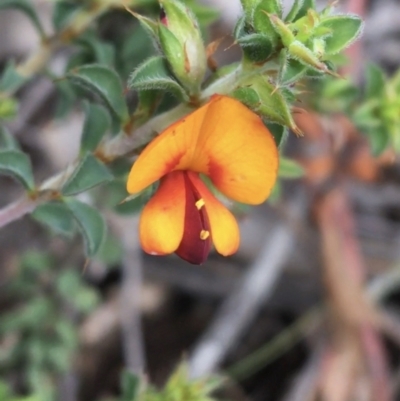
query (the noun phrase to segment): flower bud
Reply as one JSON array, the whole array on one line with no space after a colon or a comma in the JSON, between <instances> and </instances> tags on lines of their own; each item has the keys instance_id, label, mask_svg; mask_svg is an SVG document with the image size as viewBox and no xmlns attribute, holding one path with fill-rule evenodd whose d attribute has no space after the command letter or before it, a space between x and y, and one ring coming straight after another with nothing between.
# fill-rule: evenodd
<instances>
[{"instance_id":1,"label":"flower bud","mask_svg":"<svg viewBox=\"0 0 400 401\"><path fill-rule=\"evenodd\" d=\"M206 54L199 27L196 19L192 12L182 2L175 0L159 0L162 9L159 26L159 38L162 49L166 57L175 76L190 93L194 94L198 93L206 70Z\"/></svg>"}]
</instances>

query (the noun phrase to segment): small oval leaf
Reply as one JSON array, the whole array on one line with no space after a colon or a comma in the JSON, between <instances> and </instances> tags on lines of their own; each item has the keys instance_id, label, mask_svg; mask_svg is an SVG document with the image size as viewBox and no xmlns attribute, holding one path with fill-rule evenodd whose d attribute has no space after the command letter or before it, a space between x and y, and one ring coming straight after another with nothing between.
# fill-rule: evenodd
<instances>
[{"instance_id":1,"label":"small oval leaf","mask_svg":"<svg viewBox=\"0 0 400 401\"><path fill-rule=\"evenodd\" d=\"M55 232L66 236L71 237L75 231L75 223L72 215L70 211L64 203L60 202L48 202L38 206L32 214L32 217L39 222L50 227Z\"/></svg>"},{"instance_id":2,"label":"small oval leaf","mask_svg":"<svg viewBox=\"0 0 400 401\"><path fill-rule=\"evenodd\" d=\"M129 118L128 109L125 100L123 87L119 77L116 72L108 67L96 64L91 64L76 68L72 70L67 74L67 78L95 93L101 98L119 119L123 124L127 122Z\"/></svg>"},{"instance_id":3,"label":"small oval leaf","mask_svg":"<svg viewBox=\"0 0 400 401\"><path fill-rule=\"evenodd\" d=\"M325 54L329 55L336 54L347 47L359 37L362 31L363 23L359 17L354 15L339 15L337 16L332 16L324 19L318 27L319 30L323 27L328 29L331 31L331 35L325 38Z\"/></svg>"},{"instance_id":4,"label":"small oval leaf","mask_svg":"<svg viewBox=\"0 0 400 401\"><path fill-rule=\"evenodd\" d=\"M20 151L16 150L0 150L0 173L10 175L20 181L24 187L30 190L34 189L34 181L31 164L29 157L24 153Z\"/></svg>"},{"instance_id":5,"label":"small oval leaf","mask_svg":"<svg viewBox=\"0 0 400 401\"><path fill-rule=\"evenodd\" d=\"M73 215L84 239L85 249L85 253L88 257L92 257L97 253L101 246L105 237L107 228L104 219L98 211L92 207L75 199L66 199L65 203Z\"/></svg>"},{"instance_id":6,"label":"small oval leaf","mask_svg":"<svg viewBox=\"0 0 400 401\"><path fill-rule=\"evenodd\" d=\"M65 195L72 195L80 193L108 181L114 178L106 166L93 156L92 154L88 153L81 161L75 171L64 185L61 192Z\"/></svg>"},{"instance_id":7,"label":"small oval leaf","mask_svg":"<svg viewBox=\"0 0 400 401\"><path fill-rule=\"evenodd\" d=\"M110 116L108 112L105 108L100 105L92 104L88 102L84 104L86 117L82 133L81 140L81 152L85 153L88 151L94 151L107 131L111 128L111 120Z\"/></svg>"}]
</instances>

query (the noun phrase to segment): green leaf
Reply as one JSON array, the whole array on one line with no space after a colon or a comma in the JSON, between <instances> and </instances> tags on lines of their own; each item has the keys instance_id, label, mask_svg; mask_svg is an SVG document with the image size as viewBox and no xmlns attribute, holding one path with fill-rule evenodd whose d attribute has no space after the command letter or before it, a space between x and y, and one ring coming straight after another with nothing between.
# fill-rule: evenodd
<instances>
[{"instance_id":1,"label":"green leaf","mask_svg":"<svg viewBox=\"0 0 400 401\"><path fill-rule=\"evenodd\" d=\"M59 0L54 3L53 10L52 20L53 24L57 31L59 31L64 28L67 23L73 18L73 15L83 6L79 2L75 2L68 0Z\"/></svg>"},{"instance_id":2,"label":"green leaf","mask_svg":"<svg viewBox=\"0 0 400 401\"><path fill-rule=\"evenodd\" d=\"M15 138L9 131L5 126L0 125L0 150L20 150L19 144Z\"/></svg>"},{"instance_id":3,"label":"green leaf","mask_svg":"<svg viewBox=\"0 0 400 401\"><path fill-rule=\"evenodd\" d=\"M68 115L76 103L77 96L75 91L68 81L61 80L56 80L52 83L54 83L58 96L56 102L57 102L56 106L55 117L58 118L62 118Z\"/></svg>"},{"instance_id":4,"label":"green leaf","mask_svg":"<svg viewBox=\"0 0 400 401\"><path fill-rule=\"evenodd\" d=\"M285 143L289 134L289 132L288 128L282 125L268 122L265 124L270 131L273 136L278 147L282 147Z\"/></svg>"},{"instance_id":5,"label":"green leaf","mask_svg":"<svg viewBox=\"0 0 400 401\"><path fill-rule=\"evenodd\" d=\"M88 257L94 256L100 248L105 237L107 228L104 220L100 213L94 208L75 199L65 199L65 203L72 213L84 238L85 252Z\"/></svg>"},{"instance_id":6,"label":"green leaf","mask_svg":"<svg viewBox=\"0 0 400 401\"><path fill-rule=\"evenodd\" d=\"M371 148L372 154L375 156L379 156L382 152L386 150L389 145L390 139L390 133L381 125L378 130L377 128L374 129L364 130L368 137Z\"/></svg>"},{"instance_id":7,"label":"green leaf","mask_svg":"<svg viewBox=\"0 0 400 401\"><path fill-rule=\"evenodd\" d=\"M5 97L7 98L0 98L0 120L10 120L15 118L17 114L19 105L17 100L14 98Z\"/></svg>"},{"instance_id":8,"label":"green leaf","mask_svg":"<svg viewBox=\"0 0 400 401\"><path fill-rule=\"evenodd\" d=\"M286 59L287 62L283 61L284 65L280 72L279 80L279 84L284 85L290 85L298 81L302 77L306 74L308 68L297 60L293 59Z\"/></svg>"},{"instance_id":9,"label":"green leaf","mask_svg":"<svg viewBox=\"0 0 400 401\"><path fill-rule=\"evenodd\" d=\"M254 109L259 106L260 102L260 98L255 89L249 88L251 87L243 86L245 87L240 87L234 90L232 94L233 98L234 97L250 108Z\"/></svg>"},{"instance_id":10,"label":"green leaf","mask_svg":"<svg viewBox=\"0 0 400 401\"><path fill-rule=\"evenodd\" d=\"M20 181L24 187L30 190L34 189L34 181L31 164L29 157L24 153L20 151L16 150L0 150L0 173L10 175Z\"/></svg>"},{"instance_id":11,"label":"green leaf","mask_svg":"<svg viewBox=\"0 0 400 401\"><path fill-rule=\"evenodd\" d=\"M208 28L212 23L218 20L220 16L220 12L214 7L204 6L206 5L201 4L196 0L187 0L184 2L188 5L195 15L200 26Z\"/></svg>"},{"instance_id":12,"label":"green leaf","mask_svg":"<svg viewBox=\"0 0 400 401\"><path fill-rule=\"evenodd\" d=\"M234 91L233 95L237 97L239 91L242 91L240 100L242 100L246 105L265 118L272 122L286 126L297 132L298 130L294 121L287 101L280 88L278 88L269 82L267 78L260 75L256 75L248 78L248 79L241 81L242 86L239 89ZM259 99L258 104L254 104L256 97L252 94L252 102L248 102L244 96L243 98L243 91L249 95L251 89L256 92Z\"/></svg>"},{"instance_id":13,"label":"green leaf","mask_svg":"<svg viewBox=\"0 0 400 401\"><path fill-rule=\"evenodd\" d=\"M325 54L330 55L338 53L347 47L359 37L362 31L363 23L359 17L354 15L339 15L337 16L332 16L324 19L318 27L318 29L323 27L328 29L331 31L331 35L325 38Z\"/></svg>"},{"instance_id":14,"label":"green leaf","mask_svg":"<svg viewBox=\"0 0 400 401\"><path fill-rule=\"evenodd\" d=\"M119 77L116 72L108 67L96 64L91 64L76 68L70 71L67 76L71 81L83 86L100 97L115 114L124 125L129 119L129 115L124 96L124 91Z\"/></svg>"},{"instance_id":15,"label":"green leaf","mask_svg":"<svg viewBox=\"0 0 400 401\"><path fill-rule=\"evenodd\" d=\"M39 222L50 227L55 232L66 236L71 237L75 231L75 223L72 215L70 211L63 202L49 202L40 205L36 208L32 214L32 217Z\"/></svg>"},{"instance_id":16,"label":"green leaf","mask_svg":"<svg viewBox=\"0 0 400 401\"><path fill-rule=\"evenodd\" d=\"M90 54L94 61L94 62L112 67L115 62L115 51L112 45L101 40L92 32L87 32L83 35L81 35L77 41L77 43L85 48Z\"/></svg>"},{"instance_id":17,"label":"green leaf","mask_svg":"<svg viewBox=\"0 0 400 401\"><path fill-rule=\"evenodd\" d=\"M69 269L62 272L57 279L57 290L61 296L63 298L69 303L73 305L79 312L87 313L93 310L94 307L98 304L99 298L97 292L85 285L82 279L82 275L75 270Z\"/></svg>"},{"instance_id":18,"label":"green leaf","mask_svg":"<svg viewBox=\"0 0 400 401\"><path fill-rule=\"evenodd\" d=\"M139 91L144 90L161 90L170 92L180 99L186 99L187 97L185 91L177 81L172 77L165 59L160 56L155 56L150 58L140 65L132 74L128 82L129 87Z\"/></svg>"},{"instance_id":19,"label":"green leaf","mask_svg":"<svg viewBox=\"0 0 400 401\"><path fill-rule=\"evenodd\" d=\"M304 0L300 8L295 16L294 18L293 16L293 21L297 21L298 20L306 15L307 15L308 10L311 9L315 10L315 0Z\"/></svg>"},{"instance_id":20,"label":"green leaf","mask_svg":"<svg viewBox=\"0 0 400 401\"><path fill-rule=\"evenodd\" d=\"M135 401L139 390L140 384L140 380L138 376L134 374L127 370L122 371L121 385L122 389L122 393L120 401Z\"/></svg>"},{"instance_id":21,"label":"green leaf","mask_svg":"<svg viewBox=\"0 0 400 401\"><path fill-rule=\"evenodd\" d=\"M304 170L301 165L300 165L295 161L281 156L280 159L278 172L278 176L281 178L292 179L299 178L304 176Z\"/></svg>"},{"instance_id":22,"label":"green leaf","mask_svg":"<svg viewBox=\"0 0 400 401\"><path fill-rule=\"evenodd\" d=\"M270 56L274 49L273 45L270 39L270 37L263 33L253 33L251 34L247 34L240 37L236 40L243 50L247 58L253 62L261 62L266 60Z\"/></svg>"},{"instance_id":23,"label":"green leaf","mask_svg":"<svg viewBox=\"0 0 400 401\"><path fill-rule=\"evenodd\" d=\"M81 138L81 153L85 153L88 151L94 151L107 131L111 128L111 120L110 116L108 112L105 108L100 105L93 104L86 102L84 106L85 110L86 117Z\"/></svg>"},{"instance_id":24,"label":"green leaf","mask_svg":"<svg viewBox=\"0 0 400 401\"><path fill-rule=\"evenodd\" d=\"M270 41L274 44L276 44L278 37L273 25L268 14L273 14L281 18L282 12L281 4L277 1L273 0L261 0L254 10L254 15L252 23L257 33L263 33L269 37Z\"/></svg>"},{"instance_id":25,"label":"green leaf","mask_svg":"<svg viewBox=\"0 0 400 401\"><path fill-rule=\"evenodd\" d=\"M287 15L286 14L285 20L286 22L290 22L294 21L301 8L303 4L304 0L294 0L291 8Z\"/></svg>"},{"instance_id":26,"label":"green leaf","mask_svg":"<svg viewBox=\"0 0 400 401\"><path fill-rule=\"evenodd\" d=\"M32 5L31 1L27 0L1 0L0 5L0 9L9 8L14 8L19 10L25 14L31 21L39 33L42 38L45 37L45 33L43 29L35 9Z\"/></svg>"},{"instance_id":27,"label":"green leaf","mask_svg":"<svg viewBox=\"0 0 400 401\"><path fill-rule=\"evenodd\" d=\"M108 181L113 179L112 175L105 165L95 158L92 154L88 153L81 161L75 171L64 185L61 192L65 195L72 195L80 193Z\"/></svg>"},{"instance_id":28,"label":"green leaf","mask_svg":"<svg viewBox=\"0 0 400 401\"><path fill-rule=\"evenodd\" d=\"M26 78L22 76L17 72L14 61L9 61L6 66L0 80L0 92L15 92L26 80Z\"/></svg>"},{"instance_id":29,"label":"green leaf","mask_svg":"<svg viewBox=\"0 0 400 401\"><path fill-rule=\"evenodd\" d=\"M378 98L382 96L384 92L386 84L386 79L384 71L379 67L373 64L369 64L366 71L366 94L367 99Z\"/></svg>"}]
</instances>

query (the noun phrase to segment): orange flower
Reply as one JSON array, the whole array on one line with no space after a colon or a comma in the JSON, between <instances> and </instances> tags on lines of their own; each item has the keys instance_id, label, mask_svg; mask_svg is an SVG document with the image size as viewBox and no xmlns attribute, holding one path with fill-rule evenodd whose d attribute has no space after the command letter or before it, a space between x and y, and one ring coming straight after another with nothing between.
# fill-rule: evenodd
<instances>
[{"instance_id":1,"label":"orange flower","mask_svg":"<svg viewBox=\"0 0 400 401\"><path fill-rule=\"evenodd\" d=\"M160 184L156 192L144 208L140 221L140 241L145 252L152 254L163 255L175 252L182 258L194 264L201 264L207 259L212 241L217 251L225 256L235 253L238 248L240 240L239 230L235 217L210 191L198 175L205 174L222 193L233 200L249 204L260 204L266 200L276 180L278 164L278 153L273 137L258 116L235 99L215 94L208 103L170 126L148 145L134 164L128 178L127 189L130 194L137 193L160 179Z\"/></svg>"}]
</instances>

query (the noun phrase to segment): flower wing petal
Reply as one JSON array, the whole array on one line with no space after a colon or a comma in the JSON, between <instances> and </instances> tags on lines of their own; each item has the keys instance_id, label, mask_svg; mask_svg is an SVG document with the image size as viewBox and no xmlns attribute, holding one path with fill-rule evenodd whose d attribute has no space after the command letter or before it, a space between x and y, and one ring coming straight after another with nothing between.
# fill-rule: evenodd
<instances>
[{"instance_id":1,"label":"flower wing petal","mask_svg":"<svg viewBox=\"0 0 400 401\"><path fill-rule=\"evenodd\" d=\"M127 183L127 191L130 193L137 193L158 180L164 175L171 171L187 169L191 161L197 142L198 137L207 109L207 105L184 117L168 127L145 148L131 168Z\"/></svg>"},{"instance_id":2,"label":"flower wing petal","mask_svg":"<svg viewBox=\"0 0 400 401\"><path fill-rule=\"evenodd\" d=\"M211 236L216 250L222 255L226 256L234 254L238 249L240 242L240 231L236 219L233 215L210 191L196 173L190 172L188 174L191 181L201 196L204 201L204 206L209 220L211 231Z\"/></svg>"},{"instance_id":3,"label":"flower wing petal","mask_svg":"<svg viewBox=\"0 0 400 401\"><path fill-rule=\"evenodd\" d=\"M182 172L174 172L166 175L161 181L160 185L156 192L144 208L141 215L139 228L141 245L144 251L150 254L165 255L176 251L182 239L184 230L184 225L185 205L186 199L184 177Z\"/></svg>"},{"instance_id":4,"label":"flower wing petal","mask_svg":"<svg viewBox=\"0 0 400 401\"><path fill-rule=\"evenodd\" d=\"M276 180L278 167L278 151L274 139L259 117L237 100L225 96L215 95L208 104L195 151L192 160L191 169L208 175L219 190L229 197L240 202L251 204L259 204L266 200Z\"/></svg>"}]
</instances>

